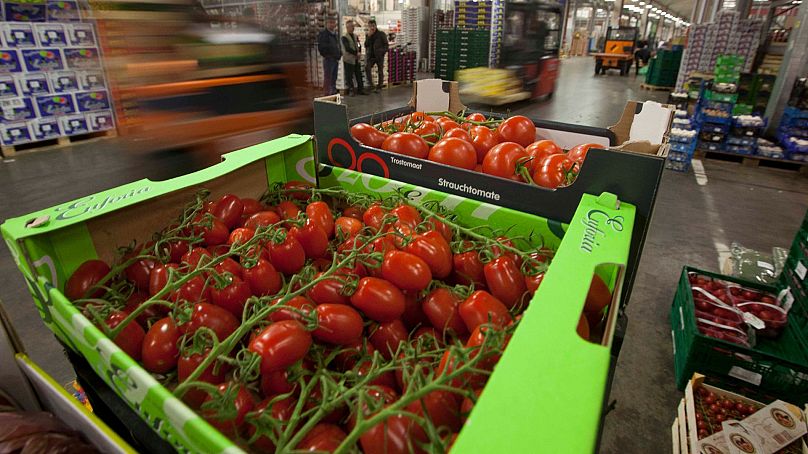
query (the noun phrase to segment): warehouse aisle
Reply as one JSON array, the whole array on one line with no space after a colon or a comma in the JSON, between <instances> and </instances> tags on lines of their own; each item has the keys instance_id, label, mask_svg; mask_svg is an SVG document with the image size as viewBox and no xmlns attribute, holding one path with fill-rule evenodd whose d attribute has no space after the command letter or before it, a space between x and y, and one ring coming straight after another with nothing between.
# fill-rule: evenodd
<instances>
[{"instance_id":1,"label":"warehouse aisle","mask_svg":"<svg viewBox=\"0 0 808 454\"><path fill-rule=\"evenodd\" d=\"M601 452L619 454L669 451L671 415L681 395L673 383L673 360L668 313L681 267L685 263L711 270L719 270L718 255L733 241L761 250L788 245L808 205L808 179L794 172L749 168L732 163L704 161L706 181L698 182L692 173L665 172L657 200L656 210L628 310L628 332L619 360L611 399L618 401L605 426ZM130 153L120 152L118 140L107 140L61 149L19 155L16 159L0 162L0 219L19 215L142 178L163 179L197 170L187 153L173 151ZM511 106L510 111L545 119L599 126L611 125L618 120L626 100L666 100L667 92L640 91L640 79L612 74L594 77L591 58L564 59L558 87L553 99L544 102ZM41 322L6 247L0 251L0 296L33 358L61 383L73 378L59 346ZM404 105L411 97L411 86L388 89L380 94L346 99L351 117Z\"/></svg>"}]
</instances>

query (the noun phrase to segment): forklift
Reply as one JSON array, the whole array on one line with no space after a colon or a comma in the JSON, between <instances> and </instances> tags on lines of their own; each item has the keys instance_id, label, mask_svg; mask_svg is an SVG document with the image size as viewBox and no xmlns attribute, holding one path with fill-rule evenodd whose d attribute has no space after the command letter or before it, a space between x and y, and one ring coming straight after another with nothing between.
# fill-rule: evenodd
<instances>
[{"instance_id":1,"label":"forklift","mask_svg":"<svg viewBox=\"0 0 808 454\"><path fill-rule=\"evenodd\" d=\"M628 74L633 60L639 32L637 27L620 27L616 28L608 27L603 52L590 54L595 58L595 75L604 74L607 69L616 69L620 71L620 75L624 76Z\"/></svg>"}]
</instances>

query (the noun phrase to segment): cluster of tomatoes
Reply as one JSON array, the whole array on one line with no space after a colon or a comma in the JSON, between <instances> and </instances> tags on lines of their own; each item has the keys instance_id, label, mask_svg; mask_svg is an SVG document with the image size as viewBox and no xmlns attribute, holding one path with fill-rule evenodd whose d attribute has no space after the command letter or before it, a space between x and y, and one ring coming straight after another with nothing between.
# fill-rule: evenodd
<instances>
[{"instance_id":1,"label":"cluster of tomatoes","mask_svg":"<svg viewBox=\"0 0 808 454\"><path fill-rule=\"evenodd\" d=\"M449 449L543 276L552 252L531 246L528 239L485 234L464 227L442 213L440 205L414 205L401 196L388 200L374 200L334 189L315 189L297 181L273 188L259 200L227 194L212 202L199 196L176 223L157 234L151 242L131 248L113 267L97 259L84 262L66 282L64 293L119 346L219 430L245 448L256 452L321 451L360 450L365 453L445 452ZM602 313L612 296L598 277L586 303L590 314ZM588 339L588 321L582 316L579 332Z\"/></svg>"},{"instance_id":2,"label":"cluster of tomatoes","mask_svg":"<svg viewBox=\"0 0 808 454\"><path fill-rule=\"evenodd\" d=\"M487 119L482 113L473 113L464 117L446 113L442 115L429 115L422 112L414 112L374 126L367 123L358 123L351 127L351 135L362 144L387 151L512 180L552 188L564 187L574 182L590 148L601 148L596 144L587 143L576 146L566 152L551 140L536 140L536 127L531 119L518 115L503 120Z\"/></svg>"},{"instance_id":3,"label":"cluster of tomatoes","mask_svg":"<svg viewBox=\"0 0 808 454\"><path fill-rule=\"evenodd\" d=\"M722 397L707 389L700 387L695 395L696 417L697 430L699 439L705 438L715 433L722 431L722 422L729 419L742 420L758 411L762 406L738 400Z\"/></svg>"}]
</instances>

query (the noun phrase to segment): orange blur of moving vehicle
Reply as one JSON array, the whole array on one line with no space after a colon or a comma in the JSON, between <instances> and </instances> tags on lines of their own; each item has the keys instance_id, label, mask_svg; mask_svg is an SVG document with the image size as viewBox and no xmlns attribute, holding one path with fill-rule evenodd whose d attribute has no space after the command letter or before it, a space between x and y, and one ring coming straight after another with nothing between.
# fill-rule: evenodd
<instances>
[{"instance_id":1,"label":"orange blur of moving vehicle","mask_svg":"<svg viewBox=\"0 0 808 454\"><path fill-rule=\"evenodd\" d=\"M630 67L634 57L634 53L638 31L637 27L625 27L613 28L609 27L607 33L603 52L595 53L590 54L595 58L595 74L604 74L607 69L619 69L621 75L626 75Z\"/></svg>"}]
</instances>

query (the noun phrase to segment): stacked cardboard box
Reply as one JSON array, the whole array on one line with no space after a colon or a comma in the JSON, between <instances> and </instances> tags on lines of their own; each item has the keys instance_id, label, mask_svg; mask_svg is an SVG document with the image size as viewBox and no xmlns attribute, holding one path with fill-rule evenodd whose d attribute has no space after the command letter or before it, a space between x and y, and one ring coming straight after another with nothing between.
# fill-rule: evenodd
<instances>
[{"instance_id":1,"label":"stacked cardboard box","mask_svg":"<svg viewBox=\"0 0 808 454\"><path fill-rule=\"evenodd\" d=\"M427 53L426 49L427 39L427 26L426 22L428 11L427 7L414 7L405 9L402 13L402 30L403 40L396 39L402 46L406 46L406 49L415 52L416 69L422 58L426 58Z\"/></svg>"}]
</instances>

